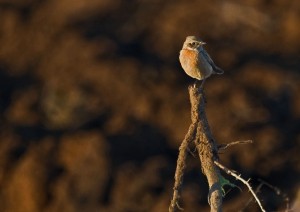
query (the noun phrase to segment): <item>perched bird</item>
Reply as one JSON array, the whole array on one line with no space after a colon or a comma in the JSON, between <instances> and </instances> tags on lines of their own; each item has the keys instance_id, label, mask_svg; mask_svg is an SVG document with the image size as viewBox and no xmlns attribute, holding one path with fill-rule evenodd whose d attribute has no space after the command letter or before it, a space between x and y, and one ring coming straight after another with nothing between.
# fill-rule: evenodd
<instances>
[{"instance_id":1,"label":"perched bird","mask_svg":"<svg viewBox=\"0 0 300 212\"><path fill-rule=\"evenodd\" d=\"M181 50L180 53L179 59L182 67L186 73L187 74L193 78L197 79L198 80L202 80L207 78L212 74L222 74L225 72L224 71L215 65L213 61L203 47L206 43L202 41L198 38L194 36L188 36L185 41Z\"/></svg>"}]
</instances>

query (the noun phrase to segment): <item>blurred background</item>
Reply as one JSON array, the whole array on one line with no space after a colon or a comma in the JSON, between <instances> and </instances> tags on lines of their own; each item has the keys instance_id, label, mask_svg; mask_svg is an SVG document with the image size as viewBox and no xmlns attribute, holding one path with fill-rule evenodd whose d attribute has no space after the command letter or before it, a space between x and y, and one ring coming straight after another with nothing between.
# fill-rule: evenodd
<instances>
[{"instance_id":1,"label":"blurred background","mask_svg":"<svg viewBox=\"0 0 300 212\"><path fill-rule=\"evenodd\" d=\"M290 207L299 208L300 194L299 186L300 156L300 2L295 0L286 1L282 0L211 1L115 0L0 0L0 211L10 212L67 211L98 211L119 212L166 211L171 200L178 149L190 125L190 106L187 88L192 81L183 71L178 60L179 52L187 35L197 35L207 42L206 49L218 66L225 70L225 75L214 75L205 82L205 89L207 100L206 111L212 131L218 143L227 143L239 140L253 140L254 144L234 146L219 155L223 164L239 172L247 179L251 177L255 189L261 179L280 189L280 195L265 185L258 194L267 211L283 211L286 207L286 196L290 199ZM188 212L209 210L207 199L208 188L206 180L202 174L198 158L189 154L180 205ZM241 187L243 191L225 187L224 211L237 211L244 208L251 197L246 187L227 175L230 181ZM257 204L252 201L244 211L258 211Z\"/></svg>"}]
</instances>

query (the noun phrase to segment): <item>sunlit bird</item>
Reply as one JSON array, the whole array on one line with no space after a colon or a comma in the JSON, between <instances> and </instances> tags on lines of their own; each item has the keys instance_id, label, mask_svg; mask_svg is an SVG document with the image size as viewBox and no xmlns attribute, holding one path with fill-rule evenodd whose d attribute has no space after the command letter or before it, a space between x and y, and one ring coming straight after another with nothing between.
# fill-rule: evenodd
<instances>
[{"instance_id":1,"label":"sunlit bird","mask_svg":"<svg viewBox=\"0 0 300 212\"><path fill-rule=\"evenodd\" d=\"M180 53L179 59L182 67L186 73L189 76L198 80L202 80L207 78L212 74L223 74L224 72L223 70L216 66L206 51L203 47L206 43L202 41L198 38L194 36L188 36L185 41L181 50Z\"/></svg>"}]
</instances>

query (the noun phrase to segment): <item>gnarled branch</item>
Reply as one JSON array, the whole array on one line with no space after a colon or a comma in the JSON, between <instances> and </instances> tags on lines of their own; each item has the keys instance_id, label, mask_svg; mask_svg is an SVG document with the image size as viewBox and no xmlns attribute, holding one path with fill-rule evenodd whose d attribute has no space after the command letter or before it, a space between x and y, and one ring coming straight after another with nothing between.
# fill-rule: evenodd
<instances>
[{"instance_id":1,"label":"gnarled branch","mask_svg":"<svg viewBox=\"0 0 300 212\"><path fill-rule=\"evenodd\" d=\"M205 99L203 90L203 86L196 84L189 87L189 91L191 106L191 115L192 123L187 134L180 147L175 176L175 182L173 196L169 209L170 212L178 211L178 201L180 194L180 189L182 181L188 144L193 141L195 144L198 151L202 169L202 171L207 178L209 186L209 201L211 208L211 212L219 212L223 210L221 209L222 203L222 193L220 179L220 173L218 168L213 162L218 159L217 151L218 149L209 127L205 112Z\"/></svg>"}]
</instances>

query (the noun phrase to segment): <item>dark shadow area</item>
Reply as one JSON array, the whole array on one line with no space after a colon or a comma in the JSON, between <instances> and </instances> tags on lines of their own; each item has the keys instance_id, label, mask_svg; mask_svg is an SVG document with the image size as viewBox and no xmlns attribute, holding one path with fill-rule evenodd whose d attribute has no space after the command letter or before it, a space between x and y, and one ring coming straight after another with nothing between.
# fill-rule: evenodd
<instances>
[{"instance_id":1,"label":"dark shadow area","mask_svg":"<svg viewBox=\"0 0 300 212\"><path fill-rule=\"evenodd\" d=\"M130 162L141 165L148 159L154 156L161 155L176 155L176 153L168 148L165 136L156 128L145 123L142 123L136 120L130 120L132 121L128 124L130 129L122 134L121 133L116 136L108 136L107 139L111 145L110 150L110 154L108 154L112 156L112 165L115 169L122 164Z\"/></svg>"}]
</instances>

